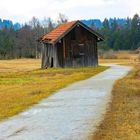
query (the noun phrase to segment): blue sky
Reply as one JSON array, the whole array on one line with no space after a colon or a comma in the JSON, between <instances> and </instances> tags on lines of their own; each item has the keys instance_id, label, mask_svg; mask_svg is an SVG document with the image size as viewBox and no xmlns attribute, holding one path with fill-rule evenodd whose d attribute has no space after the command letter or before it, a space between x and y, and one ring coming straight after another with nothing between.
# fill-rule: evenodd
<instances>
[{"instance_id":1,"label":"blue sky","mask_svg":"<svg viewBox=\"0 0 140 140\"><path fill-rule=\"evenodd\" d=\"M56 20L58 16L58 13L62 13L66 15L69 19L69 20L84 19L91 19L91 18L103 20L106 16L108 18L111 17L117 17L124 18L128 16L131 17L136 13L140 14L140 0L21 0L23 1L17 0L0 0L0 18L5 19L10 19L15 22L26 22L32 18L34 16L40 19L42 19L45 17L50 17L54 20Z\"/></svg>"}]
</instances>

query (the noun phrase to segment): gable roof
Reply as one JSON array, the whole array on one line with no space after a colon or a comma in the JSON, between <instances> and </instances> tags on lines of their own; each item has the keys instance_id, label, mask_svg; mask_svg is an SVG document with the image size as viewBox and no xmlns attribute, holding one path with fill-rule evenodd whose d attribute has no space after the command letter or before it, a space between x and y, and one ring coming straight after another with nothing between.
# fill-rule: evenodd
<instances>
[{"instance_id":1,"label":"gable roof","mask_svg":"<svg viewBox=\"0 0 140 140\"><path fill-rule=\"evenodd\" d=\"M79 24L80 25L84 28L86 29L93 34L99 38L98 42L99 41L100 41L104 40L103 36L98 33L87 26L78 20L76 21L74 21L68 22L64 24L62 24L57 27L51 31L47 34L42 37L41 37L40 41L46 43L50 43L54 44L61 39L68 33L77 25Z\"/></svg>"}]
</instances>

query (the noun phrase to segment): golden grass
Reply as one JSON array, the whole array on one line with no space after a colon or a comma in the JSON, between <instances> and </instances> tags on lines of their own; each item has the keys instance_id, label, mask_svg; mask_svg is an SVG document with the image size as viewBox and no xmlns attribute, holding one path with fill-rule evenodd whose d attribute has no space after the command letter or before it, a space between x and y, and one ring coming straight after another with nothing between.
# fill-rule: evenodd
<instances>
[{"instance_id":1,"label":"golden grass","mask_svg":"<svg viewBox=\"0 0 140 140\"><path fill-rule=\"evenodd\" d=\"M52 94L59 89L60 89L64 87L73 82L85 79L97 74L98 73L103 71L109 67L99 66L95 68L91 67L83 68L68 68L64 69L60 68L54 69L56 68L42 70L36 68L39 68L39 60L33 60L23 59L25 60L20 60L0 61L0 68L4 69L5 68L4 72L0 71L0 120L2 120L9 117L14 115L28 108L34 104L38 103L41 99L45 98Z\"/></svg>"},{"instance_id":2,"label":"golden grass","mask_svg":"<svg viewBox=\"0 0 140 140\"><path fill-rule=\"evenodd\" d=\"M134 60L138 59L138 54L137 54L133 51L116 51L115 54L116 55L118 59L127 59Z\"/></svg>"},{"instance_id":3,"label":"golden grass","mask_svg":"<svg viewBox=\"0 0 140 140\"><path fill-rule=\"evenodd\" d=\"M112 93L112 101L110 104L109 110L107 112L105 116L105 118L101 124L98 128L93 137L93 140L140 140L140 65L136 64L134 68L125 78L118 80L114 86Z\"/></svg>"},{"instance_id":4,"label":"golden grass","mask_svg":"<svg viewBox=\"0 0 140 140\"><path fill-rule=\"evenodd\" d=\"M28 71L36 69L39 69L41 64L41 60L39 59L14 59L12 60L0 60L0 72L15 72L24 71Z\"/></svg>"},{"instance_id":5,"label":"golden grass","mask_svg":"<svg viewBox=\"0 0 140 140\"><path fill-rule=\"evenodd\" d=\"M134 62L134 60L126 59L99 59L99 63L130 63Z\"/></svg>"},{"instance_id":6,"label":"golden grass","mask_svg":"<svg viewBox=\"0 0 140 140\"><path fill-rule=\"evenodd\" d=\"M116 64L122 65L133 66L136 64L139 64L140 62L140 61L136 61L132 59L99 59L99 63L100 65L105 64L107 64L112 63L113 65L113 63Z\"/></svg>"}]
</instances>

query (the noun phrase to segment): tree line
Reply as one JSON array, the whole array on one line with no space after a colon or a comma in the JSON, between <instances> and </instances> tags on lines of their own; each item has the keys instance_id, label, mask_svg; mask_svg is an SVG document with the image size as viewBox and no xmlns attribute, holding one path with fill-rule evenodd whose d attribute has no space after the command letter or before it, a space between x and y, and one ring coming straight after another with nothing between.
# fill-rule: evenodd
<instances>
[{"instance_id":1,"label":"tree line","mask_svg":"<svg viewBox=\"0 0 140 140\"><path fill-rule=\"evenodd\" d=\"M65 23L67 22L67 18L65 15L61 14L59 14L58 19L56 22L52 22L54 21L50 18L44 18L41 22L38 18L34 17L27 23L23 25L22 26L20 29L16 30L15 29L11 27L11 28L6 27L6 26L1 29L0 30L0 59L4 59L23 58L40 58L41 47L39 42L37 40L42 36L50 31L57 26L63 23Z\"/></svg>"},{"instance_id":2,"label":"tree line","mask_svg":"<svg viewBox=\"0 0 140 140\"><path fill-rule=\"evenodd\" d=\"M104 37L105 39L105 41L100 43L100 48L108 50L108 49L119 50L134 50L140 47L140 18L138 14L136 14L132 17L134 18L129 18L129 17L125 20L125 24L122 25L117 23L116 20L116 18L113 19L111 23L109 23L108 19L105 18L104 20L101 28L97 28L93 26L91 27L93 28L100 32Z\"/></svg>"},{"instance_id":3,"label":"tree line","mask_svg":"<svg viewBox=\"0 0 140 140\"><path fill-rule=\"evenodd\" d=\"M53 22L51 18L44 18L41 22L38 18L34 17L27 23L23 25L20 29L16 30L15 29L11 27L12 28L3 27L0 31L0 59L4 59L23 58L38 58L40 57L41 47L38 41L37 40L43 35L47 33L57 26L63 23L66 23L68 20L66 16L62 14L59 14L57 22ZM125 24L121 25L122 24L117 23L116 19L114 18L111 23L105 18L100 28L98 28L93 24L89 26L102 34L104 36L105 40L99 44L99 48L106 50L110 49L117 50L134 50L139 47L140 47L140 18L138 14L135 14L133 18L127 18Z\"/></svg>"}]
</instances>

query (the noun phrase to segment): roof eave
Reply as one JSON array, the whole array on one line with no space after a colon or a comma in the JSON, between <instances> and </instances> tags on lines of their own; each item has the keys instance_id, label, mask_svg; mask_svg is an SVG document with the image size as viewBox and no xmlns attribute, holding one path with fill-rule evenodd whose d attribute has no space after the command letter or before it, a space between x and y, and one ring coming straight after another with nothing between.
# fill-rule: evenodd
<instances>
[{"instance_id":1,"label":"roof eave","mask_svg":"<svg viewBox=\"0 0 140 140\"><path fill-rule=\"evenodd\" d=\"M81 26L85 28L90 32L95 35L99 38L101 39L97 41L104 41L104 37L99 33L87 26L81 22L79 21Z\"/></svg>"}]
</instances>

